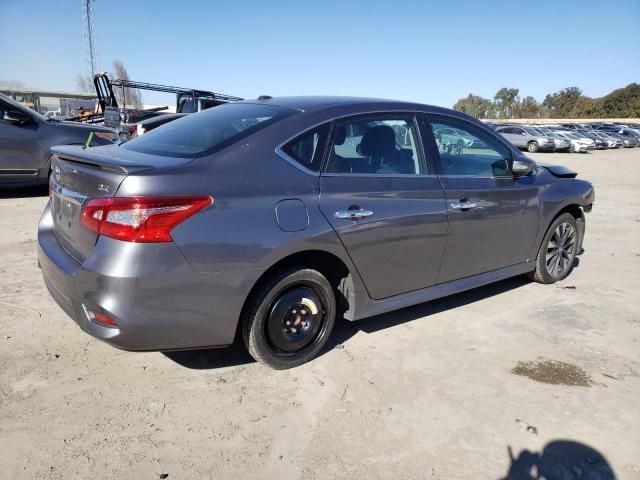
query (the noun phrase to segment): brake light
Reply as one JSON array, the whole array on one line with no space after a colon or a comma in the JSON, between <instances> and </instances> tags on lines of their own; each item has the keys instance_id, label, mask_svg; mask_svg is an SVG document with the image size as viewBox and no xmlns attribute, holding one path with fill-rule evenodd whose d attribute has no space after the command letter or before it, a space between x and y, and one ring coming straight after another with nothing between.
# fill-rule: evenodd
<instances>
[{"instance_id":1,"label":"brake light","mask_svg":"<svg viewBox=\"0 0 640 480\"><path fill-rule=\"evenodd\" d=\"M92 199L84 207L81 218L81 224L90 230L99 234L125 241L146 243L157 242L173 242L170 232L176 226L213 202L212 196L168 196L166 197L121 197Z\"/></svg>"}]
</instances>

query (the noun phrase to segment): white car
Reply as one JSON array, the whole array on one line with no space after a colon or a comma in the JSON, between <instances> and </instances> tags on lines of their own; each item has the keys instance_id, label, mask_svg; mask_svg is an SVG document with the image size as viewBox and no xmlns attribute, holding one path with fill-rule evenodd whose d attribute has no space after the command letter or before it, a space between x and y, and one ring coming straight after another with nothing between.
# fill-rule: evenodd
<instances>
[{"instance_id":1,"label":"white car","mask_svg":"<svg viewBox=\"0 0 640 480\"><path fill-rule=\"evenodd\" d=\"M595 141L589 138L583 137L576 133L561 130L557 130L553 132L567 139L571 142L571 152L577 152L584 153L595 149Z\"/></svg>"}]
</instances>

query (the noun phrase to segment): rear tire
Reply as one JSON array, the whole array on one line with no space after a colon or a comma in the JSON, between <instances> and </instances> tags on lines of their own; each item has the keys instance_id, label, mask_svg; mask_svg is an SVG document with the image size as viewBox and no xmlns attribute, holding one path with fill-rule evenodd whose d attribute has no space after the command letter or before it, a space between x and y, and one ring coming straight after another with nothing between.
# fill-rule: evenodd
<instances>
[{"instance_id":1,"label":"rear tire","mask_svg":"<svg viewBox=\"0 0 640 480\"><path fill-rule=\"evenodd\" d=\"M530 141L527 146L527 150L532 153L538 152L539 148L539 146L537 142L535 141Z\"/></svg>"},{"instance_id":2,"label":"rear tire","mask_svg":"<svg viewBox=\"0 0 640 480\"><path fill-rule=\"evenodd\" d=\"M328 280L319 272L311 269L289 268L275 273L259 286L248 301L244 309L241 321L243 338L249 352L254 359L274 369L287 369L301 365L313 359L326 344L335 322L336 312L336 300L334 291Z\"/></svg>"},{"instance_id":3,"label":"rear tire","mask_svg":"<svg viewBox=\"0 0 640 480\"><path fill-rule=\"evenodd\" d=\"M550 226L543 240L536 259L535 265L536 269L528 274L529 278L539 283L546 284L551 284L564 279L571 273L578 247L581 243L579 238L580 234L576 220L570 213L564 213L557 218Z\"/></svg>"}]
</instances>

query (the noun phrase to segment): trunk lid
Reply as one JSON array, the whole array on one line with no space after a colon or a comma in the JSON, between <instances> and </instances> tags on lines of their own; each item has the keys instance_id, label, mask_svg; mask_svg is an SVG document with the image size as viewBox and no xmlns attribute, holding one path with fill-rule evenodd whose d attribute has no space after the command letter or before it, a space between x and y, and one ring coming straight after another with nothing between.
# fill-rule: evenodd
<instances>
[{"instance_id":1,"label":"trunk lid","mask_svg":"<svg viewBox=\"0 0 640 480\"><path fill-rule=\"evenodd\" d=\"M120 148L116 145L103 147L85 148L74 146L63 146L53 147L52 172L50 182L52 212L54 224L54 233L61 246L79 262L83 262L95 246L98 235L84 227L80 222L83 207L90 199L104 197L114 197L124 178L133 173L174 166L188 163L191 159L177 159L143 154Z\"/></svg>"}]
</instances>

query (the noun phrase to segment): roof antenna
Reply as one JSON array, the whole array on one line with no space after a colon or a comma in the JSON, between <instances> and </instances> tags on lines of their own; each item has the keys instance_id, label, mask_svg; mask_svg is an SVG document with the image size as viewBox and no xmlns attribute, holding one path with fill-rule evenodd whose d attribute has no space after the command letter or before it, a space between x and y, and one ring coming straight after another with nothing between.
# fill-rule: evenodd
<instances>
[{"instance_id":1,"label":"roof antenna","mask_svg":"<svg viewBox=\"0 0 640 480\"><path fill-rule=\"evenodd\" d=\"M272 96L266 95L260 95L258 98L258 100L269 100L273 98Z\"/></svg>"}]
</instances>

